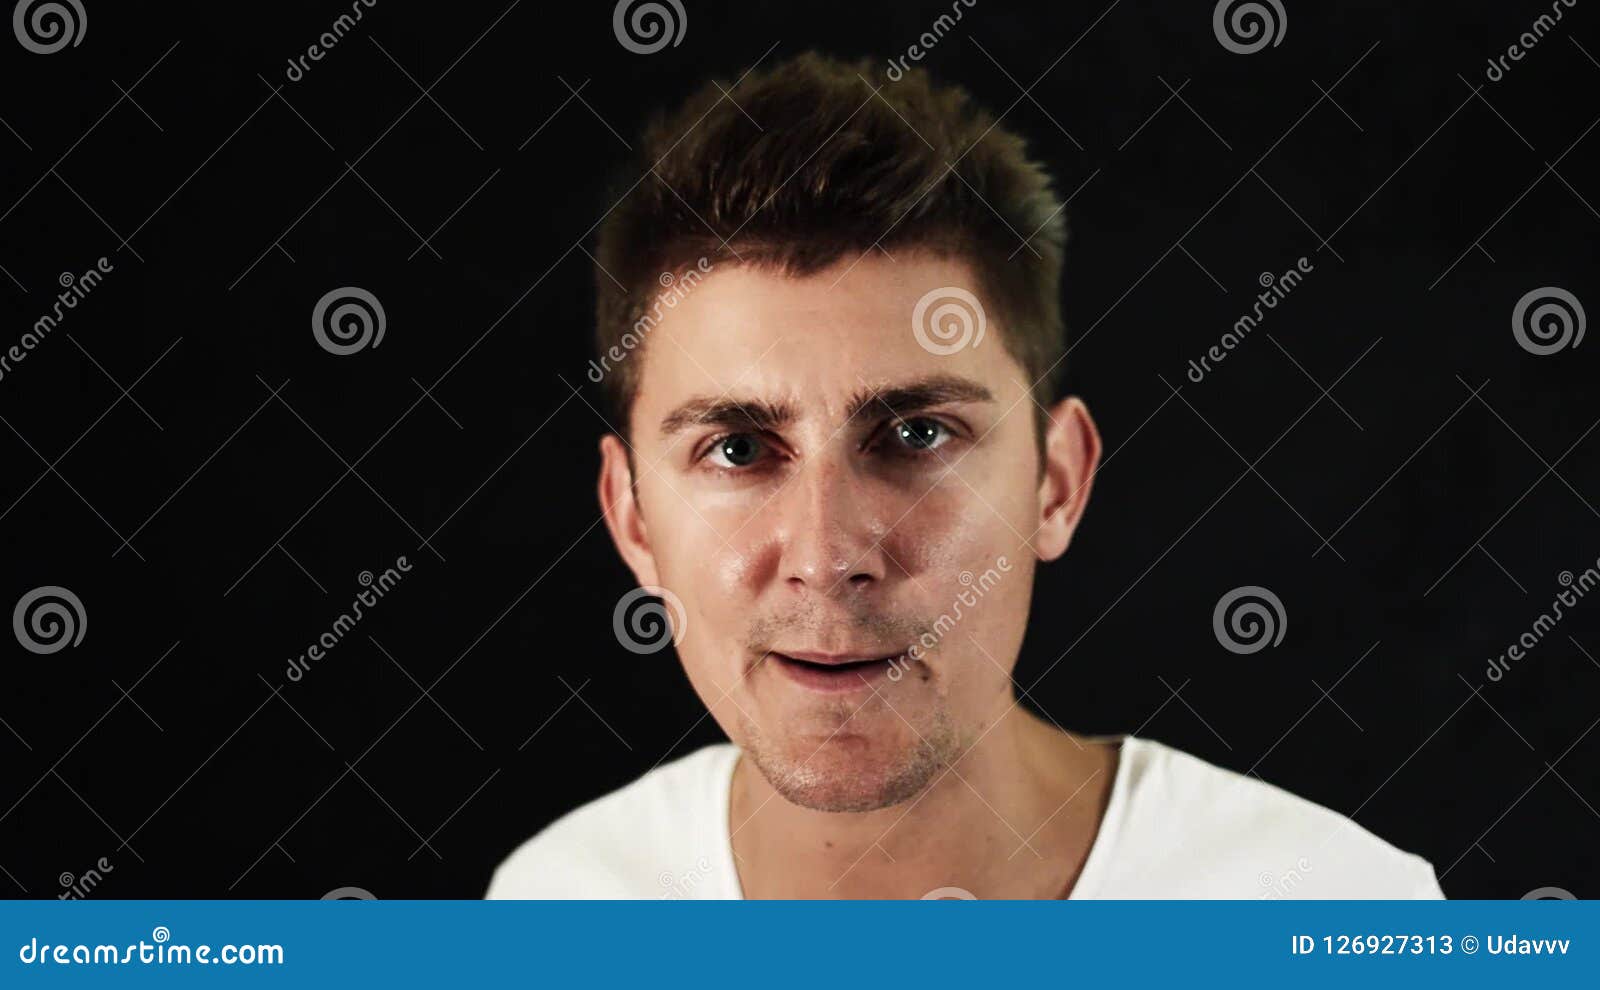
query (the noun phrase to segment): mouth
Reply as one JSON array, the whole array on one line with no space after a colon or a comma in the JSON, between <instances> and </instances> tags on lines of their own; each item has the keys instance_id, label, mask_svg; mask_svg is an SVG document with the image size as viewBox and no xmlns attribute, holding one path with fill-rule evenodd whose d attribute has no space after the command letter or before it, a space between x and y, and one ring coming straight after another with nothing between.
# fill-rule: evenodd
<instances>
[{"instance_id":1,"label":"mouth","mask_svg":"<svg viewBox=\"0 0 1600 990\"><path fill-rule=\"evenodd\" d=\"M887 656L873 656L862 654L829 654L810 652L787 653L772 651L770 656L775 665L788 679L804 688L821 693L871 692L878 681L890 677L892 671L906 669L907 661L904 652Z\"/></svg>"}]
</instances>

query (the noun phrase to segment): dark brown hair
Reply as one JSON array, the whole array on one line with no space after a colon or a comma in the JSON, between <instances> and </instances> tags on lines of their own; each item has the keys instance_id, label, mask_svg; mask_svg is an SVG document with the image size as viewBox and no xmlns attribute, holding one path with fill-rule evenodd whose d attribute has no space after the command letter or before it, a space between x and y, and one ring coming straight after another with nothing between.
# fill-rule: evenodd
<instances>
[{"instance_id":1,"label":"dark brown hair","mask_svg":"<svg viewBox=\"0 0 1600 990\"><path fill-rule=\"evenodd\" d=\"M673 112L653 119L638 150L642 177L601 223L596 254L598 365L591 365L590 379L603 382L619 429L626 433L639 379L642 346L665 293L682 292L707 265L756 265L802 276L880 247L925 249L970 263L981 284L974 287L988 313L999 318L1002 343L1028 373L1036 401L1047 406L1054 397L1065 347L1059 296L1066 224L1048 173L1027 158L1022 138L1003 128L959 87L935 85L920 68L874 84L872 66L806 53L736 81L710 81Z\"/></svg>"}]
</instances>

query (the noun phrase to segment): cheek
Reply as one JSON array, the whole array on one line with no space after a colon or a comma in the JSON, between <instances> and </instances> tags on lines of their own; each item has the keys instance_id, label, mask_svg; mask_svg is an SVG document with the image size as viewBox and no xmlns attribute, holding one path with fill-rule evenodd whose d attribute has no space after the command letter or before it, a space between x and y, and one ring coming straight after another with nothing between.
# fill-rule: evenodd
<instances>
[{"instance_id":1,"label":"cheek","mask_svg":"<svg viewBox=\"0 0 1600 990\"><path fill-rule=\"evenodd\" d=\"M883 542L896 562L928 588L948 586L960 590L956 582L961 572L992 566L994 557L1019 542L1013 532L1016 522L1001 514L1006 507L985 493L981 497L959 479L951 478L925 495L915 506L902 505L890 520L902 516Z\"/></svg>"},{"instance_id":2,"label":"cheek","mask_svg":"<svg viewBox=\"0 0 1600 990\"><path fill-rule=\"evenodd\" d=\"M723 655L732 655L729 639L740 631L734 620L748 613L748 595L739 601L739 589L745 586L747 569L751 559L741 543L749 534L737 532L746 517L733 511L731 506L697 497L692 490L675 488L668 479L656 473L640 483L647 538L660 581L683 602L688 625L677 649L693 677L695 667L721 668Z\"/></svg>"},{"instance_id":3,"label":"cheek","mask_svg":"<svg viewBox=\"0 0 1600 990\"><path fill-rule=\"evenodd\" d=\"M770 540L762 506L763 499L748 493L697 498L693 514L686 508L683 513L694 521L693 535L679 540L677 550L684 568L691 575L696 595L707 600L707 606L726 608L751 595L758 588L763 572L764 555Z\"/></svg>"},{"instance_id":4,"label":"cheek","mask_svg":"<svg viewBox=\"0 0 1600 990\"><path fill-rule=\"evenodd\" d=\"M666 573L666 582L682 599L687 617L685 634L677 645L677 656L697 693L708 702L732 692L746 672L746 648L754 600L742 575L743 566L731 547L717 551L715 541L702 547L683 549ZM721 706L713 706L713 714L722 722Z\"/></svg>"},{"instance_id":5,"label":"cheek","mask_svg":"<svg viewBox=\"0 0 1600 990\"><path fill-rule=\"evenodd\" d=\"M766 549L759 521L749 511L703 503L695 505L696 513L681 505L681 518L674 519L677 528L668 534L671 585L689 605L700 635L682 645L690 648L685 657L720 669L727 664L737 668L763 586L776 571L774 555Z\"/></svg>"},{"instance_id":6,"label":"cheek","mask_svg":"<svg viewBox=\"0 0 1600 990\"><path fill-rule=\"evenodd\" d=\"M1028 536L1027 518L1017 519L1014 504L1009 515L999 493L978 495L958 481L956 489L932 493L917 509L918 525L908 517L894 535L894 556L905 565L914 580L906 582L904 590L918 599L927 622L937 622L942 615L954 622L948 633L937 638L929 653L949 694L983 699L1009 686L1010 669L1022 641L1031 600L1032 557L1024 538Z\"/></svg>"}]
</instances>

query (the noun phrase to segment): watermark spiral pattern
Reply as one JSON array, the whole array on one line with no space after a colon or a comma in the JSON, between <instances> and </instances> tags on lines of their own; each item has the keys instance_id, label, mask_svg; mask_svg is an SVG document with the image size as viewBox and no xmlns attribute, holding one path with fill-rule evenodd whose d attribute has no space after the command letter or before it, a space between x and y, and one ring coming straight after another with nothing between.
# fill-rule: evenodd
<instances>
[{"instance_id":1,"label":"watermark spiral pattern","mask_svg":"<svg viewBox=\"0 0 1600 990\"><path fill-rule=\"evenodd\" d=\"M1224 48L1236 54L1254 54L1269 46L1275 47L1280 44L1287 30L1287 16L1280 0L1219 0L1214 9L1213 24L1215 36Z\"/></svg>"},{"instance_id":2,"label":"watermark spiral pattern","mask_svg":"<svg viewBox=\"0 0 1600 990\"><path fill-rule=\"evenodd\" d=\"M681 600L671 590L658 586L645 586L631 590L618 601L613 613L613 629L619 644L634 654L645 655L657 653L669 644L674 645L680 642L686 630L687 620L686 610Z\"/></svg>"},{"instance_id":3,"label":"watermark spiral pattern","mask_svg":"<svg viewBox=\"0 0 1600 990\"><path fill-rule=\"evenodd\" d=\"M616 38L625 49L636 54L649 55L680 44L686 32L687 16L680 0L647 0L641 3L636 0L619 0L613 11L613 27Z\"/></svg>"},{"instance_id":4,"label":"watermark spiral pattern","mask_svg":"<svg viewBox=\"0 0 1600 990\"><path fill-rule=\"evenodd\" d=\"M1520 298L1512 313L1512 331L1519 345L1529 353L1539 356L1549 355L1581 344L1586 328L1586 314L1580 302L1571 292L1558 287L1548 286L1530 291Z\"/></svg>"},{"instance_id":5,"label":"watermark spiral pattern","mask_svg":"<svg viewBox=\"0 0 1600 990\"><path fill-rule=\"evenodd\" d=\"M19 643L30 652L40 655L48 655L81 643L86 633L87 615L81 600L70 590L57 586L41 586L25 594L14 607L13 628Z\"/></svg>"},{"instance_id":6,"label":"watermark spiral pattern","mask_svg":"<svg viewBox=\"0 0 1600 990\"><path fill-rule=\"evenodd\" d=\"M332 290L318 301L312 313L312 331L319 345L332 354L346 356L380 344L386 329L386 314L380 302L370 291L357 287L347 286Z\"/></svg>"},{"instance_id":7,"label":"watermark spiral pattern","mask_svg":"<svg viewBox=\"0 0 1600 990\"><path fill-rule=\"evenodd\" d=\"M968 290L954 286L944 286L924 294L915 305L912 316L912 330L919 344L930 353L942 356L954 354L970 346L976 349L986 333L986 315L977 297Z\"/></svg>"},{"instance_id":8,"label":"watermark spiral pattern","mask_svg":"<svg viewBox=\"0 0 1600 990\"><path fill-rule=\"evenodd\" d=\"M1258 586L1241 586L1225 594L1216 604L1213 615L1213 629L1219 643L1234 654L1247 655L1281 643L1286 633L1287 617L1282 601L1271 590Z\"/></svg>"},{"instance_id":9,"label":"watermark spiral pattern","mask_svg":"<svg viewBox=\"0 0 1600 990\"><path fill-rule=\"evenodd\" d=\"M87 30L87 14L80 0L18 0L13 13L14 32L18 41L27 51L37 54L54 54L69 46L76 47L82 42Z\"/></svg>"}]
</instances>

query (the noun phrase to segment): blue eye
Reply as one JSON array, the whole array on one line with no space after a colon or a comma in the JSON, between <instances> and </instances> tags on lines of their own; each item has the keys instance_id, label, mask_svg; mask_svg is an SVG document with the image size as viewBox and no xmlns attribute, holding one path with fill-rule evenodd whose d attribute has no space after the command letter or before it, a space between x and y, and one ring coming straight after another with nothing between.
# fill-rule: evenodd
<instances>
[{"instance_id":1,"label":"blue eye","mask_svg":"<svg viewBox=\"0 0 1600 990\"><path fill-rule=\"evenodd\" d=\"M917 417L891 423L890 429L896 443L909 451L933 450L941 446L951 438L951 430L942 423L936 420L924 417Z\"/></svg>"},{"instance_id":2,"label":"blue eye","mask_svg":"<svg viewBox=\"0 0 1600 990\"><path fill-rule=\"evenodd\" d=\"M746 467L758 460L761 455L764 445L759 439L749 434L732 434L718 440L706 454L716 466L730 469Z\"/></svg>"}]
</instances>

